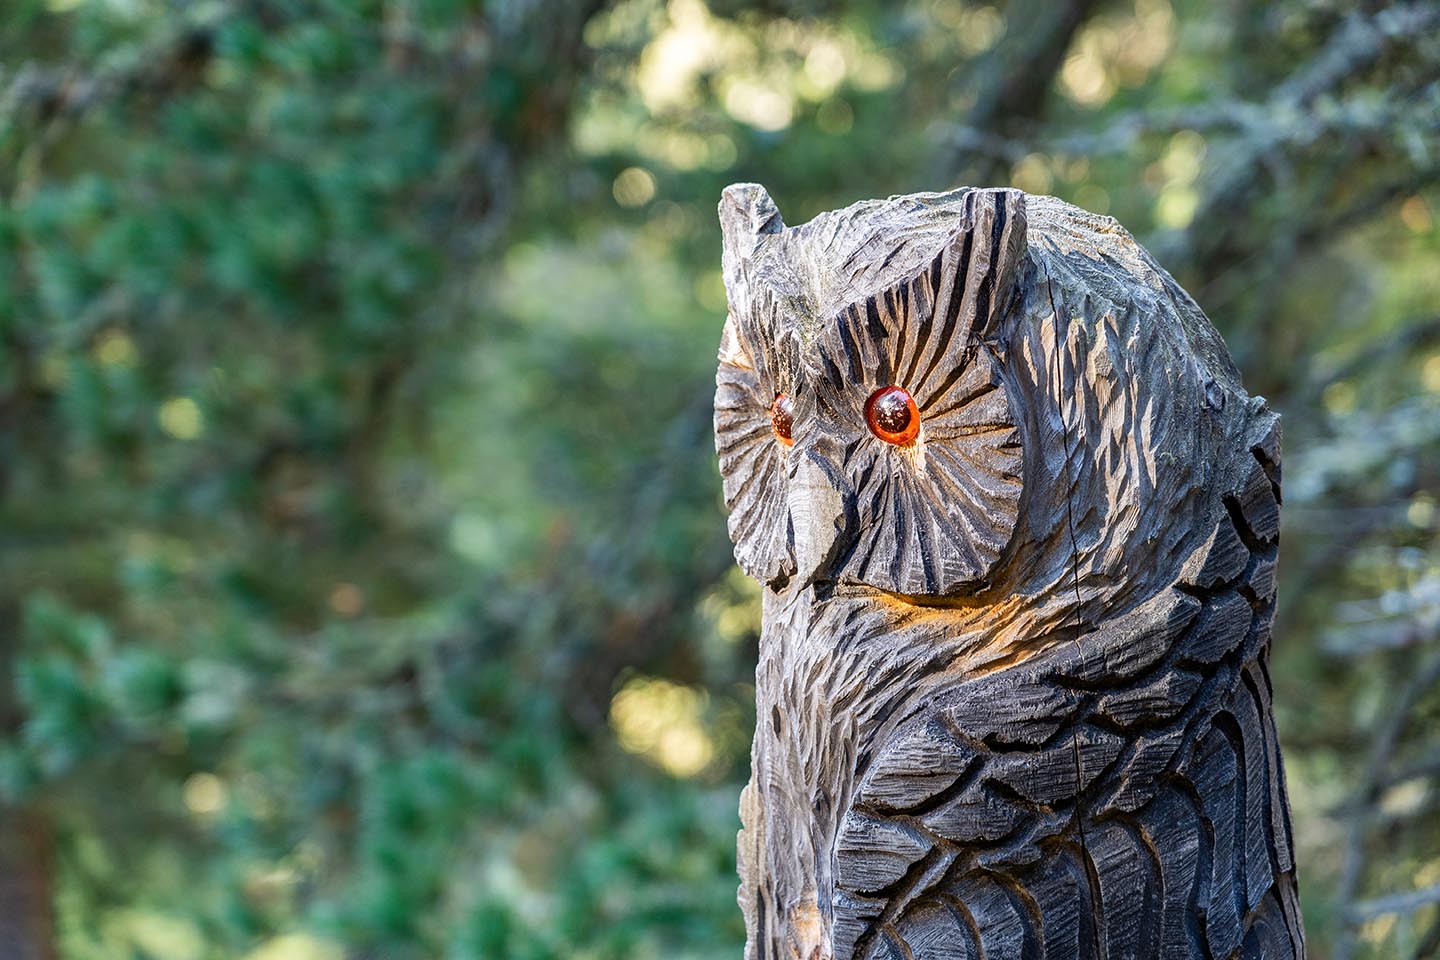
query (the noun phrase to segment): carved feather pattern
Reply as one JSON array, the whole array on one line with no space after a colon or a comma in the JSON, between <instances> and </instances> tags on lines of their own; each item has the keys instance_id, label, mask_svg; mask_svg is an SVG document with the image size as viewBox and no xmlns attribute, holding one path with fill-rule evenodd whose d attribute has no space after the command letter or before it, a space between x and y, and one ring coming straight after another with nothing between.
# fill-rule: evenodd
<instances>
[{"instance_id":1,"label":"carved feather pattern","mask_svg":"<svg viewBox=\"0 0 1440 960\"><path fill-rule=\"evenodd\" d=\"M769 412L777 394L795 390L781 351L787 346L778 318L774 292L762 286L743 314L728 318L723 335L717 371L714 421L729 531L740 568L763 582L789 576L794 570L786 516L786 451L774 433Z\"/></svg>"},{"instance_id":2,"label":"carved feather pattern","mask_svg":"<svg viewBox=\"0 0 1440 960\"><path fill-rule=\"evenodd\" d=\"M1271 710L1268 656L1279 528L1280 462L1277 420L1260 398L1247 398L1218 336L1197 306L1118 225L1047 198L970 191L869 202L788 230L761 189L747 186L732 202L726 273L736 329L757 338L748 346L726 333L735 378L768 337L772 382L744 387L765 402L776 381L798 398L807 427L785 455L778 493L756 482L745 488L769 498L791 562L806 536L834 537L834 550L812 550L809 576L766 580L751 781L741 798L740 891L749 960L872 958L1300 958L1304 950L1283 769ZM857 407L874 387L898 381L913 392L925 420L914 447L894 448L855 428ZM980 270L1017 296L974 297L975 244L986 239L1000 268ZM806 520L810 490L845 508L830 527ZM955 289L972 305L949 317ZM727 417L744 409L726 396Z\"/></svg>"},{"instance_id":3,"label":"carved feather pattern","mask_svg":"<svg viewBox=\"0 0 1440 960\"><path fill-rule=\"evenodd\" d=\"M865 538L837 576L905 594L944 594L981 579L1002 553L1014 529L1021 487L1022 445L1006 389L995 370L993 330L1012 297L1016 272L1025 252L1024 196L1016 191L972 191L963 198L954 225L954 233L924 269L902 283L875 293L819 326L815 353L818 444L850 477ZM921 434L911 447L896 447L871 435L865 425L863 406L873 391L892 383L903 387L913 395L921 414Z\"/></svg>"},{"instance_id":4,"label":"carved feather pattern","mask_svg":"<svg viewBox=\"0 0 1440 960\"><path fill-rule=\"evenodd\" d=\"M965 191L913 209L917 227L877 263L864 256L878 240L863 229L876 212L869 204L755 242L745 255L726 255L732 304L718 367L715 427L731 535L741 567L764 582L786 579L794 570L794 535L786 509L785 478L795 459L814 449L844 474L861 516L859 527L878 533L853 547L847 567L837 575L896 592L939 594L977 585L998 558L1013 532L1021 486L1022 449L1006 386L997 375L993 333L1012 297L1025 248L1025 196L1017 191ZM921 412L921 434L912 446L897 448L873 436L865 425L864 404L873 391L893 383L910 390ZM795 248L849 272L847 282L808 287L786 257ZM769 406L782 391L797 403L796 451L788 451L773 438ZM864 295L822 319L815 311L843 298L840 290ZM769 228L779 221L762 199L757 219Z\"/></svg>"},{"instance_id":5,"label":"carved feather pattern","mask_svg":"<svg viewBox=\"0 0 1440 960\"><path fill-rule=\"evenodd\" d=\"M1272 420L1242 486L1226 493L1230 509L1173 586L1124 616L1109 619L1076 643L1061 644L1016 669L987 673L959 683L899 728L863 775L837 833L834 956L932 958L999 956L1048 957L1294 957L1304 955L1288 808L1271 711L1267 648L1274 601L1275 493L1264 465L1279 465ZM910 842L887 862L865 855L867 837L898 827ZM1077 802L1085 827L1084 843L1074 826Z\"/></svg>"}]
</instances>

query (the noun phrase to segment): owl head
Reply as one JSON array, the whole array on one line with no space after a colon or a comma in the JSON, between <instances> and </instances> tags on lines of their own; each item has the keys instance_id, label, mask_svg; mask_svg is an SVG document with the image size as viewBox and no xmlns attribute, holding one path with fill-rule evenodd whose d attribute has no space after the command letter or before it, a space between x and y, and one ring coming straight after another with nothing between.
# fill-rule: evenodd
<instances>
[{"instance_id":1,"label":"owl head","mask_svg":"<svg viewBox=\"0 0 1440 960\"><path fill-rule=\"evenodd\" d=\"M724 239L723 270L730 306L720 349L715 410L716 441L736 559L749 574L779 590L796 581L859 585L904 596L952 596L982 589L1013 538L1022 490L1022 431L1017 426L1015 389L1005 376L1004 319L1013 307L1026 253L1026 194L1013 190L968 189L863 202L788 229L764 187L741 183L725 190L719 209Z\"/></svg>"}]
</instances>

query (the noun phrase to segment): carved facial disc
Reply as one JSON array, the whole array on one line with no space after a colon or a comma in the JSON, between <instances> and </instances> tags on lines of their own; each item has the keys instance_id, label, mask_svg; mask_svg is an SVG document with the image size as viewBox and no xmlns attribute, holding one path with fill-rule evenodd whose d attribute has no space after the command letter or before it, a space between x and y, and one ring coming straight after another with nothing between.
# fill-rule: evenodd
<instances>
[{"instance_id":1,"label":"carved facial disc","mask_svg":"<svg viewBox=\"0 0 1440 960\"><path fill-rule=\"evenodd\" d=\"M793 579L864 585L913 597L973 592L990 578L1014 531L1022 483L1022 439L1004 369L1004 323L1025 258L1025 195L1008 190L970 190L866 202L787 229L764 188L742 184L728 189L721 204L726 285L730 303L717 371L716 434L731 536L742 568L779 590Z\"/></svg>"}]
</instances>

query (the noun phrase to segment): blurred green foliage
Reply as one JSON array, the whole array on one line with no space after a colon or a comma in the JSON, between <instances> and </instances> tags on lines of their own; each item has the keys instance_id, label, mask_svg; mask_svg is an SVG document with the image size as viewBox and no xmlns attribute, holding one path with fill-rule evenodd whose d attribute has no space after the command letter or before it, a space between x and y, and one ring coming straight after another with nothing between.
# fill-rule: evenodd
<instances>
[{"instance_id":1,"label":"blurred green foliage","mask_svg":"<svg viewBox=\"0 0 1440 960\"><path fill-rule=\"evenodd\" d=\"M0 872L35 894L0 907L0 931L53 944L65 960L730 957L744 937L734 899L735 797L746 773L757 594L731 566L708 432L714 349L724 312L713 205L726 182L764 180L791 224L859 198L966 183L1009 183L1116 215L1173 268L1224 332L1251 385L1287 417L1286 566L1274 666L1314 955L1430 956L1440 952L1437 906L1391 911L1373 898L1439 884L1440 539L1440 16L1431 4L1150 0L823 2L340 0L14 0L0 12L0 663Z\"/></svg>"}]
</instances>

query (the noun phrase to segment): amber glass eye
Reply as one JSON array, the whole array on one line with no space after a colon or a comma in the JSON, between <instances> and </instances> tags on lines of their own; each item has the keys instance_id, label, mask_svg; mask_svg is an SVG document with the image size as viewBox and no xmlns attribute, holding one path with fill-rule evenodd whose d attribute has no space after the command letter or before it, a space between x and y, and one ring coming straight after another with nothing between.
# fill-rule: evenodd
<instances>
[{"instance_id":1,"label":"amber glass eye","mask_svg":"<svg viewBox=\"0 0 1440 960\"><path fill-rule=\"evenodd\" d=\"M890 444L903 445L911 443L918 435L920 427L920 416L918 408L910 393L898 385L890 385L875 391L866 402L865 413L867 424L874 435Z\"/></svg>"},{"instance_id":2,"label":"amber glass eye","mask_svg":"<svg viewBox=\"0 0 1440 960\"><path fill-rule=\"evenodd\" d=\"M793 438L792 434L794 413L793 401L783 393L775 395L770 412L773 431L782 444L788 447L793 445Z\"/></svg>"}]
</instances>

